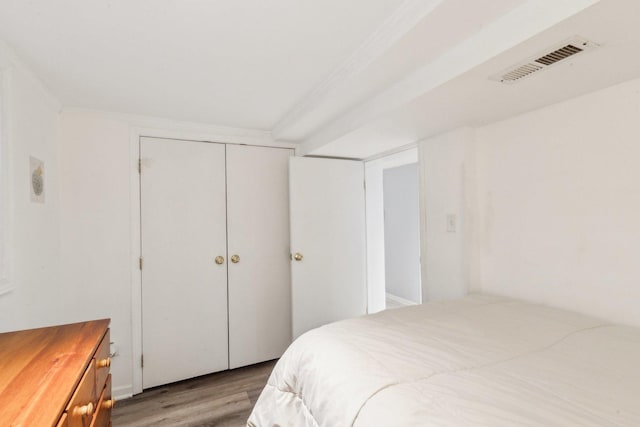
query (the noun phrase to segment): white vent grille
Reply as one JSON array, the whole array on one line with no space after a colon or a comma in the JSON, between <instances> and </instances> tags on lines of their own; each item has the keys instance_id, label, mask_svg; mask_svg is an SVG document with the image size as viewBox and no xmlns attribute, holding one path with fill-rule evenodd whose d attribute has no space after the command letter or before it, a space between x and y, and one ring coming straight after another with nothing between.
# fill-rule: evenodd
<instances>
[{"instance_id":1,"label":"white vent grille","mask_svg":"<svg viewBox=\"0 0 640 427\"><path fill-rule=\"evenodd\" d=\"M535 60L537 62L548 66L561 60L565 59L578 53L584 50L570 44L563 47L541 57Z\"/></svg>"},{"instance_id":2,"label":"white vent grille","mask_svg":"<svg viewBox=\"0 0 640 427\"><path fill-rule=\"evenodd\" d=\"M507 84L511 84L531 75L539 72L565 59L594 48L599 45L580 37L575 37L545 51L545 52L534 56L498 74L491 76L490 79Z\"/></svg>"},{"instance_id":3,"label":"white vent grille","mask_svg":"<svg viewBox=\"0 0 640 427\"><path fill-rule=\"evenodd\" d=\"M518 80L527 76L539 70L543 69L543 67L538 65L528 63L508 72L502 76L502 80L508 81L512 82Z\"/></svg>"}]
</instances>

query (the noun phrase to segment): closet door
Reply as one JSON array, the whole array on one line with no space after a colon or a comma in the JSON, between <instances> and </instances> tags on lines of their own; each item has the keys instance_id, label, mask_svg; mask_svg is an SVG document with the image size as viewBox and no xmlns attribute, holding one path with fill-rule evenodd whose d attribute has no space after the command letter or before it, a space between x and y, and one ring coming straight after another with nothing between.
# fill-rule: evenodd
<instances>
[{"instance_id":1,"label":"closet door","mask_svg":"<svg viewBox=\"0 0 640 427\"><path fill-rule=\"evenodd\" d=\"M291 341L291 314L289 245L288 159L293 154L292 150L275 148L235 145L227 145L228 253L231 260L228 267L229 275L229 351L230 369L280 357Z\"/></svg>"},{"instance_id":2,"label":"closet door","mask_svg":"<svg viewBox=\"0 0 640 427\"><path fill-rule=\"evenodd\" d=\"M225 181L225 145L221 144L150 138L141 138L140 151L142 164L141 187L142 285L143 387L147 388L221 370L228 369L227 288ZM220 264L216 263L217 256L225 258Z\"/></svg>"}]
</instances>

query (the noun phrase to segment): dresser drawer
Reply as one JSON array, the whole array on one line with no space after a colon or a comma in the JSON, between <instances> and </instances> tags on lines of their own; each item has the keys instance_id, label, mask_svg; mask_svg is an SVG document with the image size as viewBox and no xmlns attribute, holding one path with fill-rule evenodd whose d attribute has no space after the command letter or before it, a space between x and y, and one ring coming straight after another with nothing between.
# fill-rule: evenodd
<instances>
[{"instance_id":1,"label":"dresser drawer","mask_svg":"<svg viewBox=\"0 0 640 427\"><path fill-rule=\"evenodd\" d=\"M97 399L102 393L108 374L109 376L111 360L109 356L110 348L110 333L108 328L107 332L99 345L94 356L95 362L95 393L94 395Z\"/></svg>"},{"instance_id":2,"label":"dresser drawer","mask_svg":"<svg viewBox=\"0 0 640 427\"><path fill-rule=\"evenodd\" d=\"M115 402L112 398L111 389L111 375L108 375L106 381L104 389L100 398L98 402L97 409L93 422L90 427L108 427L110 423L111 415L112 408Z\"/></svg>"},{"instance_id":3,"label":"dresser drawer","mask_svg":"<svg viewBox=\"0 0 640 427\"><path fill-rule=\"evenodd\" d=\"M68 425L67 419L67 415L68 414L64 413L63 414L56 426L57 427L67 427Z\"/></svg>"},{"instance_id":4,"label":"dresser drawer","mask_svg":"<svg viewBox=\"0 0 640 427\"><path fill-rule=\"evenodd\" d=\"M96 408L97 401L95 393L95 369L93 359L84 374L68 405L66 410L67 416L67 425L70 427L85 427L89 425Z\"/></svg>"}]
</instances>

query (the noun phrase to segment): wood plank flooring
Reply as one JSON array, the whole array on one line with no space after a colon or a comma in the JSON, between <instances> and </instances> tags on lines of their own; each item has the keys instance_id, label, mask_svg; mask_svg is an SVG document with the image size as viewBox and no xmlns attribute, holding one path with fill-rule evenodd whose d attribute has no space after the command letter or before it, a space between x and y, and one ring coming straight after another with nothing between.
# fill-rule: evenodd
<instances>
[{"instance_id":1,"label":"wood plank flooring","mask_svg":"<svg viewBox=\"0 0 640 427\"><path fill-rule=\"evenodd\" d=\"M147 426L168 427L235 427L246 426L247 419L274 366L276 361L270 361L259 364L200 377L150 389L130 399L117 402L112 414L113 427L143 427Z\"/></svg>"}]
</instances>

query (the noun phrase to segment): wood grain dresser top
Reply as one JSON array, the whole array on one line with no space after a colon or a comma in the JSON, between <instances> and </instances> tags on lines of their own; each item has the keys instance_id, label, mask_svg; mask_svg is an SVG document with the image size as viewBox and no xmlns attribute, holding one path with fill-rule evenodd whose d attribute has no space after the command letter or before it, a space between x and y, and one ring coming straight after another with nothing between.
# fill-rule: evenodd
<instances>
[{"instance_id":1,"label":"wood grain dresser top","mask_svg":"<svg viewBox=\"0 0 640 427\"><path fill-rule=\"evenodd\" d=\"M0 334L0 426L46 426L55 425L65 408L109 325L109 319L99 320Z\"/></svg>"}]
</instances>

